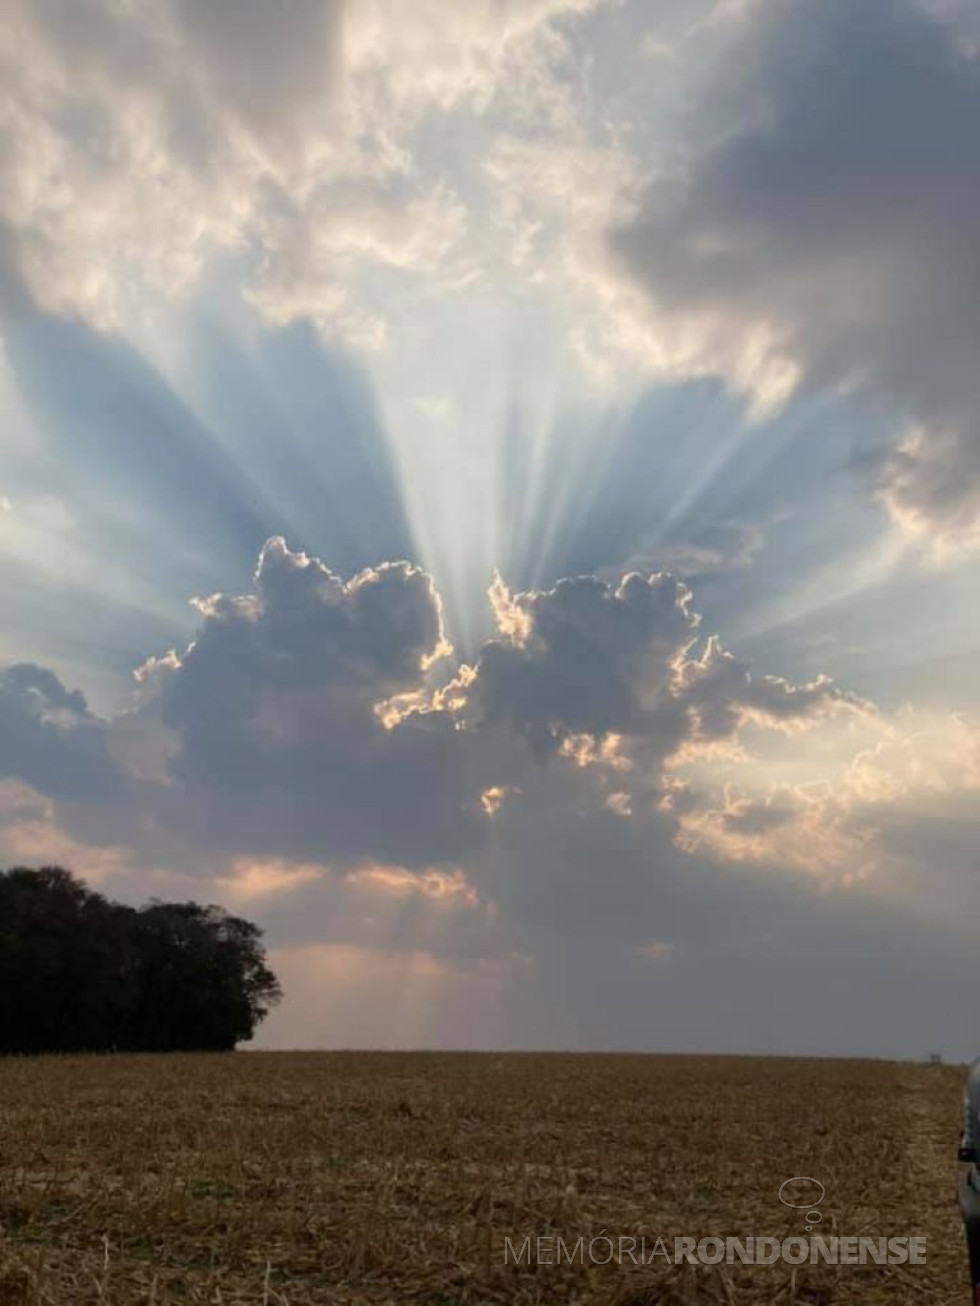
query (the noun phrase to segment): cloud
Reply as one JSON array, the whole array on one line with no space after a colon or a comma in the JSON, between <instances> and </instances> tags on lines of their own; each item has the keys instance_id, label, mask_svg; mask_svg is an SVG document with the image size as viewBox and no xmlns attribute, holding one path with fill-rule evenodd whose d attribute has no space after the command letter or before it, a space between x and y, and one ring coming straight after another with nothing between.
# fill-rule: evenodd
<instances>
[{"instance_id":1,"label":"cloud","mask_svg":"<svg viewBox=\"0 0 980 1306\"><path fill-rule=\"evenodd\" d=\"M511 593L498 576L489 590L499 635L485 644L472 665L457 665L443 632L441 605L428 574L407 563L385 563L344 581L322 564L273 537L261 552L251 593L195 599L200 625L189 647L144 662L133 708L104 721L47 669L24 664L0 675L3 771L50 803L43 816L61 836L105 848L128 845L144 866L192 871L197 860L228 867L216 876L232 893L259 896L306 882L312 865L356 872L360 883L437 898L495 902L498 894L468 874L489 841L499 849L516 829L536 842L572 809L586 814L611 849L646 832L658 847L752 863L852 876L856 855L872 866L881 811L925 792L966 792L980 771L972 726L928 722L919 730L820 676L804 684L753 671L712 636L702 640L690 590L668 574L627 575L615 586L593 577L567 578L550 590ZM803 731L811 740L804 754L786 751ZM950 771L949 751L972 762Z\"/></svg>"},{"instance_id":2,"label":"cloud","mask_svg":"<svg viewBox=\"0 0 980 1306\"><path fill-rule=\"evenodd\" d=\"M25 449L12 439L5 446L14 511L0 513L0 583L17 608L16 635L9 629L4 655L52 663L64 678L83 678L93 702L122 704L132 666L152 651L184 642L192 629L185 595L245 584L264 540L288 529L296 546L315 551L346 576L385 559L416 557L395 467L372 390L359 370L322 345L309 325L271 331L251 314L233 325L193 314L181 333L182 364L145 355L129 341L102 335L86 325L30 313L7 325L7 381L31 412L33 429Z\"/></svg>"},{"instance_id":3,"label":"cloud","mask_svg":"<svg viewBox=\"0 0 980 1306\"><path fill-rule=\"evenodd\" d=\"M666 571L684 578L697 578L749 567L766 544L766 529L758 523L718 522L700 529L693 541L655 545L641 553L636 553L626 560L628 569L640 571Z\"/></svg>"},{"instance_id":4,"label":"cloud","mask_svg":"<svg viewBox=\"0 0 980 1306\"><path fill-rule=\"evenodd\" d=\"M504 638L486 643L476 666L476 679L467 694L467 714L478 722L511 722L539 747L557 746L562 738L578 732L600 737L610 732L640 732L648 706L671 681L677 661L694 638L698 618L689 608L690 592L670 575L656 574L646 577L634 572L614 587L592 576L563 580L550 590L511 595L498 586L495 592L498 628Z\"/></svg>"},{"instance_id":5,"label":"cloud","mask_svg":"<svg viewBox=\"0 0 980 1306\"><path fill-rule=\"evenodd\" d=\"M267 143L274 153L292 144L302 132L304 121L329 110L339 71L341 27L344 8L343 0L293 0L273 8L259 0L215 0L203 6L191 0L177 0L173 7L179 33L185 38L188 51L199 58L202 78L216 101L238 120L254 139Z\"/></svg>"},{"instance_id":6,"label":"cloud","mask_svg":"<svg viewBox=\"0 0 980 1306\"><path fill-rule=\"evenodd\" d=\"M821 676L806 685L795 685L780 677L769 675L753 678L746 664L724 649L716 636L710 636L699 659L686 659L678 669L678 696L685 704L692 727L689 739L694 744L733 737L742 725L752 722L792 733L806 729L822 717L837 712L872 713L873 706L857 696L837 688L829 677Z\"/></svg>"},{"instance_id":7,"label":"cloud","mask_svg":"<svg viewBox=\"0 0 980 1306\"><path fill-rule=\"evenodd\" d=\"M379 1014L377 977L403 972L417 990L420 1040L463 1039L451 1014L454 992L480 993L487 1041L558 1046L643 1044L643 999L667 973L706 1043L722 1040L710 994L693 981L698 968L751 1006L791 964L811 984L819 950L830 948L853 985L887 982L904 993L928 957L959 968L958 907L938 919L939 885L949 883L952 903L967 896L966 861L932 871L931 890L903 853L950 843L968 850L980 755L976 728L963 718L883 713L822 677L803 685L752 671L712 637L703 641L689 590L669 575L626 576L614 587L593 577L566 579L551 590L511 593L497 577L491 595L499 631L469 667L458 667L444 641L439 599L427 574L403 562L371 568L346 581L275 537L263 548L250 593L197 599L199 627L189 647L145 662L134 707L106 721L44 668L20 664L1 675L0 855L8 861L64 860L123 897L204 894L245 906L263 922L298 994L292 1015L273 1037L281 1041L392 1039ZM345 960L363 973L322 1026L310 1017L310 986L321 973L319 957L332 975ZM687 1047L690 1038L662 1012L657 1037Z\"/></svg>"},{"instance_id":8,"label":"cloud","mask_svg":"<svg viewBox=\"0 0 980 1306\"><path fill-rule=\"evenodd\" d=\"M460 904L472 908L479 904L479 897L467 881L463 872L456 870L451 872L436 870L413 872L401 867L381 866L368 866L349 872L346 882L356 888L362 887L398 897L406 895L417 895L436 903Z\"/></svg>"},{"instance_id":9,"label":"cloud","mask_svg":"<svg viewBox=\"0 0 980 1306\"><path fill-rule=\"evenodd\" d=\"M762 798L753 798L731 786L724 786L719 806L700 805L683 789L669 796L663 807L679 815L677 846L689 853L706 852L720 861L796 869L837 880L845 886L868 877L875 868L877 830L828 784L808 786L773 786Z\"/></svg>"},{"instance_id":10,"label":"cloud","mask_svg":"<svg viewBox=\"0 0 980 1306\"><path fill-rule=\"evenodd\" d=\"M871 704L839 688L825 675L801 686L774 675L754 676L746 663L724 649L715 635L697 649L700 618L691 608L692 591L668 573L631 573L613 585L590 575L562 580L551 590L512 594L497 576L490 593L500 638L486 642L465 683L458 685L463 720L473 729L506 723L528 740L537 756L555 755L612 772L627 767L635 754L647 773L674 755L679 758L734 740L748 723L789 733L802 731L839 712L860 714L874 712ZM613 801L614 810L626 801L620 798Z\"/></svg>"},{"instance_id":11,"label":"cloud","mask_svg":"<svg viewBox=\"0 0 980 1306\"><path fill-rule=\"evenodd\" d=\"M857 643L899 591L867 595L882 571L827 565L827 549L856 538L830 480L844 463L870 469L880 502L940 557L980 539L974 416L977 45L966 5L824 1L606 6L592 0L390 1L9 0L0 18L0 297L5 376L31 410L0 496L13 665L0 672L0 857L67 862L122 896L217 896L266 923L298 1002L276 1039L465 1041L475 1012L488 1043L779 1047L832 1007L855 1047L908 1052L973 964L960 927L975 905L976 725L874 705L820 674L828 642L797 658L770 631L848 597L846 640ZM481 569L479 535L501 568L462 664L447 644L435 582L411 562L423 546L455 603ZM353 370L322 347L327 337L375 351L402 328L405 348L373 363L384 379L385 424ZM617 380L617 407L599 415L560 348L538 344L559 321L594 376ZM110 674L142 661L131 707L94 710ZM516 334L517 375L491 384L502 321ZM470 487L508 503L496 530L468 512ZM703 626L752 637L758 669ZM765 432L744 422L816 392ZM500 390L512 381L508 443L497 445ZM935 613L943 601L922 582L912 597ZM390 999L413 992L413 1025ZM323 987L336 1003L318 1026Z\"/></svg>"},{"instance_id":12,"label":"cloud","mask_svg":"<svg viewBox=\"0 0 980 1306\"><path fill-rule=\"evenodd\" d=\"M411 114L435 106L444 112L463 104L484 112L498 93L522 99L525 110L553 110L555 90L548 75L548 56L563 48L557 27L561 20L590 12L603 0L476 0L464 7L449 9L437 0L419 0L407 14L397 0L361 0L350 5L347 38L350 62L376 94L391 98Z\"/></svg>"},{"instance_id":13,"label":"cloud","mask_svg":"<svg viewBox=\"0 0 980 1306\"><path fill-rule=\"evenodd\" d=\"M689 747L670 760L668 782L659 806L677 820L675 843L690 854L704 853L719 860L784 870L789 866L844 885L866 879L879 890L909 875L902 837L916 844L936 838L934 875L949 873L937 868L950 860L941 843L971 825L975 794L980 782L980 733L975 723L956 715L907 708L891 715L869 711L869 705L851 702L848 713L809 722L813 735L806 750L788 752L777 734L742 736L742 750L724 757Z\"/></svg>"},{"instance_id":14,"label":"cloud","mask_svg":"<svg viewBox=\"0 0 980 1306\"><path fill-rule=\"evenodd\" d=\"M896 519L949 550L976 540L980 515L980 464L974 363L980 338L980 305L972 214L980 201L980 154L973 126L980 110L980 63L961 26L908 0L863 7L844 0L809 0L756 7L736 28L737 36L702 88L684 150L656 172L632 220L617 224L609 238L624 275L642 287L647 303L634 320L655 350L667 348L674 366L687 373L720 372L761 410L777 406L792 393L830 388L868 395L913 429L878 465L878 494Z\"/></svg>"},{"instance_id":15,"label":"cloud","mask_svg":"<svg viewBox=\"0 0 980 1306\"><path fill-rule=\"evenodd\" d=\"M594 0L541 0L503 5L484 0L460 8L418 3L408 13L378 0L295 0L272 8L258 0L117 5L105 0L11 0L0 20L0 71L7 91L0 112L0 291L8 315L35 305L47 313L80 317L103 329L140 319L148 304L187 293L222 255L238 260L244 294L278 324L308 318L324 336L374 349L386 338L385 310L362 293L364 273L380 267L452 280L472 273L473 253L457 256L468 215L452 184L415 157L413 136L427 111L474 103L484 109L502 86L513 86L515 112L539 112L555 95L547 72L559 41L553 26L564 17L590 9Z\"/></svg>"},{"instance_id":16,"label":"cloud","mask_svg":"<svg viewBox=\"0 0 980 1306\"><path fill-rule=\"evenodd\" d=\"M289 893L302 885L317 881L325 874L324 868L313 864L293 864L281 859L259 860L238 858L233 861L230 874L216 879L223 890L235 901L246 902Z\"/></svg>"},{"instance_id":17,"label":"cloud","mask_svg":"<svg viewBox=\"0 0 980 1306\"><path fill-rule=\"evenodd\" d=\"M970 943L951 909L940 917L923 910L922 896L936 899L951 883L943 858L908 868L921 893L914 905L894 895L896 864L883 864L881 876L843 878L855 868L856 828L819 874L801 860L781 859L771 844L742 857L708 847L678 847L676 818L638 800L629 820L606 811L597 801L594 771L549 765L525 780L523 794L504 803L495 817L494 839L472 858L476 883L492 885L499 907L498 927L511 949L534 958L533 973L516 979L503 994L509 1045L524 1046L794 1052L867 1055L870 1046L883 1055L920 1055L932 1035L950 1047L959 1046L955 1025L966 1009L962 986L969 972ZM786 851L824 851L818 819ZM643 798L635 768L625 778ZM758 779L757 761L742 762L747 774ZM965 878L960 902L970 901Z\"/></svg>"},{"instance_id":18,"label":"cloud","mask_svg":"<svg viewBox=\"0 0 980 1306\"><path fill-rule=\"evenodd\" d=\"M448 857L474 837L474 816L467 810L458 736L449 712L414 713L387 729L374 709L380 701L421 687L427 664L445 652L440 605L427 574L408 564L391 562L344 582L317 561L289 551L279 538L262 549L252 594L235 597L220 594L196 601L203 620L193 644L181 656L145 668L156 684L146 708L156 713L177 741L167 768L176 785L159 796L170 820L184 822L205 845L296 858L370 858L411 863Z\"/></svg>"},{"instance_id":19,"label":"cloud","mask_svg":"<svg viewBox=\"0 0 980 1306\"><path fill-rule=\"evenodd\" d=\"M260 554L251 592L194 599L200 624L188 648L148 659L138 670L135 706L107 720L91 713L79 691L69 692L49 670L29 665L9 667L0 678L4 772L60 805L50 818L70 837L105 847L127 842L146 866L192 868L196 856L253 866L401 867L422 877L419 886L449 884L433 874L461 871L510 808L533 811L536 776L546 761L557 777L549 803L582 802L617 822L656 805L670 790L665 775L720 750L738 757L744 730L798 733L840 713L862 714L871 708L824 677L799 687L772 675L756 677L712 637L701 646L690 590L667 574L629 575L614 586L590 576L563 580L551 590L511 594L498 576L489 591L499 636L485 644L472 666L456 664L443 630L441 603L428 574L405 562L381 564L344 581L320 562L271 538ZM252 875L258 893L264 873Z\"/></svg>"},{"instance_id":20,"label":"cloud","mask_svg":"<svg viewBox=\"0 0 980 1306\"><path fill-rule=\"evenodd\" d=\"M674 952L676 945L668 941L654 940L636 946L635 951L638 955L648 960L663 962L668 961Z\"/></svg>"},{"instance_id":21,"label":"cloud","mask_svg":"<svg viewBox=\"0 0 980 1306\"><path fill-rule=\"evenodd\" d=\"M70 867L88 882L97 884L124 871L132 855L126 844L99 844L91 840L72 838L59 824L56 804L19 780L0 779L0 846L5 864L34 866L55 864ZM27 770L26 759L20 759L17 770Z\"/></svg>"},{"instance_id":22,"label":"cloud","mask_svg":"<svg viewBox=\"0 0 980 1306\"><path fill-rule=\"evenodd\" d=\"M15 778L56 798L98 800L117 796L124 783L110 756L103 722L89 713L84 696L78 690L68 691L51 671L27 662L0 670L0 779Z\"/></svg>"}]
</instances>

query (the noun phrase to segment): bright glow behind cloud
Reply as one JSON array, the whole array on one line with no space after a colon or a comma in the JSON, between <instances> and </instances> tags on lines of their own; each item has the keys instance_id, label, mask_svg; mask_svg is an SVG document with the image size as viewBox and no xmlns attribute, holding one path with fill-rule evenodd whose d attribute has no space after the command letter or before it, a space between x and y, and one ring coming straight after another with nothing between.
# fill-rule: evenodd
<instances>
[{"instance_id":1,"label":"bright glow behind cloud","mask_svg":"<svg viewBox=\"0 0 980 1306\"><path fill-rule=\"evenodd\" d=\"M60 859L126 894L206 892L255 907L301 996L278 1038L393 1039L384 1003L397 988L418 1039L595 1043L616 1009L618 1039L642 1041L659 982L686 996L688 1017L660 1015L662 1040L738 1041L712 1004L718 991L776 1014L782 992L803 1011L828 953L842 988L865 994L881 1050L922 1051L879 991L926 1011L972 957L959 929L974 903L978 467L975 383L979 295L971 220L980 178L974 129L980 82L970 14L904 0L877 5L553 0L397 5L381 0L303 0L275 12L263 1L11 0L0 17L0 439L0 584L8 607L0 648L0 856ZM318 1024L315 989L350 985ZM865 1047L854 1016L847 1047Z\"/></svg>"}]
</instances>

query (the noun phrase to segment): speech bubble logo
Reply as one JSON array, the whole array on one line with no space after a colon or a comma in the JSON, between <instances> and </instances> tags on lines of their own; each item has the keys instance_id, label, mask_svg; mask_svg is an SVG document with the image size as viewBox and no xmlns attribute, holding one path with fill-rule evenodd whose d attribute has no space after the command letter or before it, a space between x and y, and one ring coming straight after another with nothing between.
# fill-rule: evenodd
<instances>
[{"instance_id":1,"label":"speech bubble logo","mask_svg":"<svg viewBox=\"0 0 980 1306\"><path fill-rule=\"evenodd\" d=\"M793 1209L803 1209L805 1213L805 1228L807 1232L811 1231L813 1224L818 1223L822 1218L822 1214L817 1208L824 1199L826 1191L824 1185L813 1177L805 1176L794 1176L782 1182L778 1191L779 1200L783 1204ZM806 1200L802 1201L791 1200L785 1195L785 1191L789 1185L808 1185L813 1185L815 1189L819 1189L819 1196L814 1196L812 1191L806 1196ZM799 1189L792 1189L790 1195L795 1198L801 1196Z\"/></svg>"}]
</instances>

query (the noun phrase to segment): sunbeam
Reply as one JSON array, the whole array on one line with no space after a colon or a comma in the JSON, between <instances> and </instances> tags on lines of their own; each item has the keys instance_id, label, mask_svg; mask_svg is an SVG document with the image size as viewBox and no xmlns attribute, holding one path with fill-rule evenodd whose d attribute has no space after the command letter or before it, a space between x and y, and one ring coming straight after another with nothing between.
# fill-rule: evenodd
<instances>
[{"instance_id":1,"label":"sunbeam","mask_svg":"<svg viewBox=\"0 0 980 1306\"><path fill-rule=\"evenodd\" d=\"M966 926L980 760L977 642L980 457L976 418L980 61L968 6L922 0L668 3L547 0L139 3L16 1L0 14L0 592L0 859L66 862L135 904L160 887L253 909L296 995L270 1025L272 1041L532 1042L789 1046L773 1028L795 1007L821 1014L786 959L834 957L838 992L908 993L940 1022L936 1043L961 1052L975 948ZM872 1003L880 1031L841 1006L839 1049L921 1055L933 1025ZM922 927L921 956L951 962L963 981L955 1002L905 963ZM829 1037L796 1027L801 1045L826 1051ZM672 1010L651 1001L670 980ZM956 912L932 910L947 888Z\"/></svg>"}]
</instances>

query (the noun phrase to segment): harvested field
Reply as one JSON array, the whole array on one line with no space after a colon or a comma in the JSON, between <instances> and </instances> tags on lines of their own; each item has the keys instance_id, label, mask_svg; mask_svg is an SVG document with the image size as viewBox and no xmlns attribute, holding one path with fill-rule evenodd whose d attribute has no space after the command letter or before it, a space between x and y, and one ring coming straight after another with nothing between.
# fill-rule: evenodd
<instances>
[{"instance_id":1,"label":"harvested field","mask_svg":"<svg viewBox=\"0 0 980 1306\"><path fill-rule=\"evenodd\" d=\"M629 1306L659 1303L961 1303L968 1297L962 1233L954 1200L961 1072L953 1067L865 1062L595 1055L364 1053L242 1054L222 1056L100 1057L0 1061L0 1306L201 1303L307 1306L340 1303L606 1303ZM802 1236L805 1213L779 1203L780 1184L797 1175L814 1176L827 1189L814 1230L826 1236L927 1236L926 1265L675 1265L650 1255L658 1237L672 1252L674 1237ZM615 1253L607 1265L605 1242L595 1242L595 1255L551 1265L558 1236L567 1249L609 1235ZM546 1251L540 1263L512 1262L527 1236Z\"/></svg>"}]
</instances>

